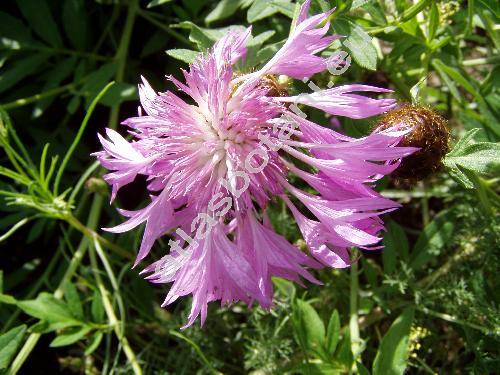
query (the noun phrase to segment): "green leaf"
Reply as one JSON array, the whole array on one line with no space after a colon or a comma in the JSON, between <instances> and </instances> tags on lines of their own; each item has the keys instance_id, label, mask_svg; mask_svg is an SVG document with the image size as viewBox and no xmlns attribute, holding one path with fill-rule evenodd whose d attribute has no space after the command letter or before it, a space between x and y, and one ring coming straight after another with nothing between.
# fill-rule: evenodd
<instances>
[{"instance_id":1,"label":"green leaf","mask_svg":"<svg viewBox=\"0 0 500 375\"><path fill-rule=\"evenodd\" d=\"M17 3L23 15L32 29L46 42L55 47L62 47L63 43L56 23L52 16L52 15L46 0L17 0Z\"/></svg>"},{"instance_id":2,"label":"green leaf","mask_svg":"<svg viewBox=\"0 0 500 375\"><path fill-rule=\"evenodd\" d=\"M377 52L371 41L371 37L357 24L345 18L340 18L335 21L334 26L335 32L346 37L343 41L343 45L348 49L352 58L362 67L371 70L376 70L377 64Z\"/></svg>"},{"instance_id":3,"label":"green leaf","mask_svg":"<svg viewBox=\"0 0 500 375\"><path fill-rule=\"evenodd\" d=\"M360 375L370 375L370 373L368 369L360 362L356 362L356 368L359 374Z\"/></svg>"},{"instance_id":4,"label":"green leaf","mask_svg":"<svg viewBox=\"0 0 500 375\"><path fill-rule=\"evenodd\" d=\"M148 3L147 8L150 8L154 7L171 2L173 0L153 0Z\"/></svg>"},{"instance_id":5,"label":"green leaf","mask_svg":"<svg viewBox=\"0 0 500 375\"><path fill-rule=\"evenodd\" d=\"M13 357L22 341L23 338L26 331L26 325L21 325L11 329L5 333L0 336L0 370L3 370L7 368L12 358Z\"/></svg>"},{"instance_id":6,"label":"green leaf","mask_svg":"<svg viewBox=\"0 0 500 375\"><path fill-rule=\"evenodd\" d=\"M194 62L196 58L200 53L201 52L185 49L170 49L172 50L167 50L166 53L170 56L176 59L184 62L188 64L190 64Z\"/></svg>"},{"instance_id":7,"label":"green leaf","mask_svg":"<svg viewBox=\"0 0 500 375\"><path fill-rule=\"evenodd\" d=\"M76 49L84 50L87 45L87 37L88 33L87 30L88 26L87 21L87 13L84 4L84 0L65 0L63 7L63 15L62 19L65 32L71 42Z\"/></svg>"},{"instance_id":8,"label":"green leaf","mask_svg":"<svg viewBox=\"0 0 500 375\"><path fill-rule=\"evenodd\" d=\"M91 305L91 312L92 318L95 323L98 323L103 322L104 318L105 312L100 293L96 290L93 297Z\"/></svg>"},{"instance_id":9,"label":"green leaf","mask_svg":"<svg viewBox=\"0 0 500 375\"><path fill-rule=\"evenodd\" d=\"M15 85L20 81L26 77L37 71L40 67L50 56L50 54L44 53L39 53L37 54L31 55L21 60L18 61L17 60L13 68L3 72L0 76L0 94Z\"/></svg>"},{"instance_id":10,"label":"green leaf","mask_svg":"<svg viewBox=\"0 0 500 375\"><path fill-rule=\"evenodd\" d=\"M341 374L344 369L341 367L328 363L322 363L311 362L307 363L303 363L294 367L291 373L295 374L312 375L330 375Z\"/></svg>"},{"instance_id":11,"label":"green leaf","mask_svg":"<svg viewBox=\"0 0 500 375\"><path fill-rule=\"evenodd\" d=\"M478 198L482 208L484 212L494 218L495 213L492 208L495 207L500 207L500 198L496 192L481 178L474 172L466 168L461 168L461 170L474 185L474 190Z\"/></svg>"},{"instance_id":12,"label":"green leaf","mask_svg":"<svg viewBox=\"0 0 500 375\"><path fill-rule=\"evenodd\" d=\"M409 335L414 316L414 308L407 308L393 323L383 338L381 342L373 364L373 375L402 375L404 372L407 365Z\"/></svg>"},{"instance_id":13,"label":"green leaf","mask_svg":"<svg viewBox=\"0 0 500 375\"><path fill-rule=\"evenodd\" d=\"M69 309L72 315L80 320L84 320L84 315L82 303L80 297L76 288L72 283L68 282L65 286L64 291L64 297L67 303Z\"/></svg>"},{"instance_id":14,"label":"green leaf","mask_svg":"<svg viewBox=\"0 0 500 375\"><path fill-rule=\"evenodd\" d=\"M177 26L186 29L190 30L189 40L197 44L200 50L202 51L212 47L212 45L226 34L231 31L241 32L247 29L242 26L238 25L234 25L227 27L215 29L202 28L189 21L185 21L178 24Z\"/></svg>"},{"instance_id":15,"label":"green leaf","mask_svg":"<svg viewBox=\"0 0 500 375\"><path fill-rule=\"evenodd\" d=\"M336 349L339 340L340 334L340 320L339 315L337 310L335 309L332 314L329 321L327 329L326 339L325 343L326 349L329 354L333 355Z\"/></svg>"},{"instance_id":16,"label":"green leaf","mask_svg":"<svg viewBox=\"0 0 500 375\"><path fill-rule=\"evenodd\" d=\"M499 3L495 1L485 0L477 0L481 5L490 11L498 18L500 18L500 5Z\"/></svg>"},{"instance_id":17,"label":"green leaf","mask_svg":"<svg viewBox=\"0 0 500 375\"><path fill-rule=\"evenodd\" d=\"M275 14L279 12L293 19L295 5L288 0L256 0L249 9L247 13L247 22L252 23L261 20Z\"/></svg>"},{"instance_id":18,"label":"green leaf","mask_svg":"<svg viewBox=\"0 0 500 375\"><path fill-rule=\"evenodd\" d=\"M44 92L57 87L61 82L67 78L73 73L75 65L77 61L76 57L70 57L70 58L59 61L56 66L45 75L46 81L41 91ZM51 96L38 101L37 102L34 107L32 114L33 118L39 117L50 105L58 96Z\"/></svg>"},{"instance_id":19,"label":"green leaf","mask_svg":"<svg viewBox=\"0 0 500 375\"><path fill-rule=\"evenodd\" d=\"M60 334L50 343L50 347L60 347L70 345L84 338L87 333L92 329L88 326L82 326L80 327L76 327L71 329L67 332Z\"/></svg>"},{"instance_id":20,"label":"green leaf","mask_svg":"<svg viewBox=\"0 0 500 375\"><path fill-rule=\"evenodd\" d=\"M33 300L18 301L17 306L26 313L41 320L44 320L50 323L61 323L61 326L80 325L80 323L72 314L68 306L61 301L57 299L51 294L43 292L39 294L37 298Z\"/></svg>"},{"instance_id":21,"label":"green leaf","mask_svg":"<svg viewBox=\"0 0 500 375\"><path fill-rule=\"evenodd\" d=\"M433 2L429 13L429 20L428 39L427 37L428 42L430 42L434 39L436 35L437 29L439 26L440 21L439 16L439 10L435 2Z\"/></svg>"},{"instance_id":22,"label":"green leaf","mask_svg":"<svg viewBox=\"0 0 500 375\"><path fill-rule=\"evenodd\" d=\"M431 61L434 67L439 67L439 69L445 73L466 90L477 98L481 98L482 97L478 90L463 76L461 72L451 66L444 64L441 60L435 59Z\"/></svg>"},{"instance_id":23,"label":"green leaf","mask_svg":"<svg viewBox=\"0 0 500 375\"><path fill-rule=\"evenodd\" d=\"M411 256L410 266L415 270L419 269L432 259L439 255L441 251L452 238L455 231L455 212L452 210L444 210L437 214L434 218L422 231L413 249Z\"/></svg>"},{"instance_id":24,"label":"green leaf","mask_svg":"<svg viewBox=\"0 0 500 375\"><path fill-rule=\"evenodd\" d=\"M117 83L111 87L101 99L101 104L109 106L113 106L121 103L125 101L129 101L138 99L138 93L137 86L131 84L120 82L122 83Z\"/></svg>"},{"instance_id":25,"label":"green leaf","mask_svg":"<svg viewBox=\"0 0 500 375\"><path fill-rule=\"evenodd\" d=\"M473 137L480 129L471 129L464 136L446 156L443 162L453 177L466 188L474 188L473 182L462 172L462 168L481 174L488 173L494 166L500 164L500 144L488 142L474 142Z\"/></svg>"},{"instance_id":26,"label":"green leaf","mask_svg":"<svg viewBox=\"0 0 500 375\"><path fill-rule=\"evenodd\" d=\"M94 98L98 95L101 90L103 86L105 86L114 75L116 71L116 63L107 63L109 64L102 65L99 69L88 75L85 83L80 90L80 94L84 95L86 98L86 106L88 107Z\"/></svg>"},{"instance_id":27,"label":"green leaf","mask_svg":"<svg viewBox=\"0 0 500 375\"><path fill-rule=\"evenodd\" d=\"M351 348L351 343L350 336L349 332L346 332L340 344L340 346L338 352L336 356L338 360L345 368L346 369L350 369L353 363L354 359L353 354Z\"/></svg>"},{"instance_id":28,"label":"green leaf","mask_svg":"<svg viewBox=\"0 0 500 375\"><path fill-rule=\"evenodd\" d=\"M215 8L205 17L205 21L207 24L230 17L244 4L245 0L223 0L218 2Z\"/></svg>"},{"instance_id":29,"label":"green leaf","mask_svg":"<svg viewBox=\"0 0 500 375\"><path fill-rule=\"evenodd\" d=\"M27 42L31 41L31 33L29 29L24 25L22 21L14 17L7 13L0 12L0 34L2 38L6 38L20 42Z\"/></svg>"},{"instance_id":30,"label":"green leaf","mask_svg":"<svg viewBox=\"0 0 500 375\"><path fill-rule=\"evenodd\" d=\"M85 350L84 355L88 356L94 352L99 346L101 342L103 337L103 333L101 332L96 332L91 336L90 341Z\"/></svg>"},{"instance_id":31,"label":"green leaf","mask_svg":"<svg viewBox=\"0 0 500 375\"><path fill-rule=\"evenodd\" d=\"M384 273L391 274L396 270L397 258L400 257L405 260L408 260L409 254L409 247L408 240L404 231L397 223L390 221L387 225L387 231L384 236L384 247L382 255L384 269Z\"/></svg>"},{"instance_id":32,"label":"green leaf","mask_svg":"<svg viewBox=\"0 0 500 375\"><path fill-rule=\"evenodd\" d=\"M314 352L321 352L324 346L325 340L325 328L321 319L313 307L305 301L298 299L294 304L292 319L294 330L300 344L304 346L305 348Z\"/></svg>"}]
</instances>

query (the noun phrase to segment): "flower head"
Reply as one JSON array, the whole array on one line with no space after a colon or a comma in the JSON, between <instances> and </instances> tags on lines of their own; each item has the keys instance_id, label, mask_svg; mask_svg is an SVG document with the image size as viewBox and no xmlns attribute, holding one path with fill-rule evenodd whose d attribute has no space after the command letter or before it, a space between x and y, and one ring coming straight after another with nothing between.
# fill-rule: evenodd
<instances>
[{"instance_id":1,"label":"flower head","mask_svg":"<svg viewBox=\"0 0 500 375\"><path fill-rule=\"evenodd\" d=\"M301 283L302 278L319 284L309 269L349 266L349 247L356 246L367 249L376 247L383 224L379 216L396 208L398 204L382 197L373 190L373 183L398 167L401 158L413 152L414 148L396 146L406 132L395 127L374 133L360 139L350 138L305 119L296 107L297 103L317 108L333 115L362 118L380 114L396 105L393 99L375 99L358 94L363 92L380 93L388 90L357 84L321 90L307 95L287 96L271 84L273 75L284 75L301 79L327 69L330 60L317 56L338 37L327 36L329 12L308 17L309 0L302 5L297 22L285 44L260 70L244 75L236 75L233 69L235 63L244 58L250 31L228 33L184 72L184 82L169 77L179 90L192 99L188 103L172 92L156 93L145 79L138 89L144 114L124 120L134 138L130 143L113 130L107 129L108 140L100 136L104 150L96 154L102 165L110 170L104 179L113 186L112 201L119 189L141 175L147 176L151 202L139 211L119 211L129 220L109 230L116 233L128 231L142 223L146 225L136 264L146 257L156 240L169 232L172 236L169 253L143 271L151 282L173 283L163 305L168 305L180 297L191 294L193 299L187 327L200 315L202 323L206 319L208 302L219 300L224 304L241 301L251 304L255 302L266 308L272 307L273 287L271 278L275 276ZM266 212L271 199L283 200L290 210L309 249L307 254L273 230ZM288 176L293 173L311 187L309 193L291 185Z\"/></svg>"}]
</instances>

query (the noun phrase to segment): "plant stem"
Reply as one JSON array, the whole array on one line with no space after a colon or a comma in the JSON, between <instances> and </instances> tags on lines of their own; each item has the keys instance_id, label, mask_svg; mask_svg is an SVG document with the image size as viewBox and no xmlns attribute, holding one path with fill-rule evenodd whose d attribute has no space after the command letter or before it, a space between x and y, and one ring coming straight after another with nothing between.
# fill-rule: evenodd
<instances>
[{"instance_id":1,"label":"plant stem","mask_svg":"<svg viewBox=\"0 0 500 375\"><path fill-rule=\"evenodd\" d=\"M68 91L72 89L76 86L76 83L72 82L74 83L67 84L29 97L18 99L8 103L3 104L2 107L6 110L8 110L26 105L43 99L49 97Z\"/></svg>"},{"instance_id":2,"label":"plant stem","mask_svg":"<svg viewBox=\"0 0 500 375\"><path fill-rule=\"evenodd\" d=\"M117 245L101 236L92 228L83 224L76 218L70 214L64 217L65 221L74 228L81 232L85 236L90 239L99 241L104 247L108 248L124 258L132 260L134 259L134 256L129 252Z\"/></svg>"},{"instance_id":3,"label":"plant stem","mask_svg":"<svg viewBox=\"0 0 500 375\"><path fill-rule=\"evenodd\" d=\"M353 260L351 265L350 274L350 316L349 325L351 344L351 349L353 353L355 360L360 353L360 341L359 325L358 316L358 296L359 292L358 269L358 265L357 252L354 248L352 254Z\"/></svg>"},{"instance_id":4,"label":"plant stem","mask_svg":"<svg viewBox=\"0 0 500 375\"><path fill-rule=\"evenodd\" d=\"M142 370L132 349L125 335L119 320L117 318L110 300L108 291L105 287L98 268L95 252L96 252L96 246L100 246L95 240L93 247L92 245L89 253L90 257L92 271L94 275L103 303L109 321L109 325L112 326L119 341L124 351L126 356L130 363L135 374L142 375Z\"/></svg>"},{"instance_id":5,"label":"plant stem","mask_svg":"<svg viewBox=\"0 0 500 375\"><path fill-rule=\"evenodd\" d=\"M117 64L117 68L115 77L115 81L119 83L123 81L129 46L136 15L139 7L138 4L138 0L131 0L129 4L125 24L118 48L115 57ZM118 122L118 118L120 105L118 104L112 107L109 123L110 123L110 128L116 129Z\"/></svg>"},{"instance_id":6,"label":"plant stem","mask_svg":"<svg viewBox=\"0 0 500 375\"><path fill-rule=\"evenodd\" d=\"M54 187L54 195L57 196L58 192L58 188L63 174L67 164L70 159L72 154L76 148L79 143L84 131L93 112L97 104L102 97L115 82L110 82L104 87L94 99L90 105L84 118L73 141L70 146L60 166L57 174L55 178Z\"/></svg>"},{"instance_id":7,"label":"plant stem","mask_svg":"<svg viewBox=\"0 0 500 375\"><path fill-rule=\"evenodd\" d=\"M74 253L66 271L61 280L58 287L54 293L54 297L57 299L62 299L64 292L64 288L66 284L72 278L81 262L88 248L88 240L85 236L80 243L76 252ZM12 363L7 375L15 375L20 369L36 345L41 336L41 333L32 333L30 335L20 351ZM103 197L99 195L95 195L91 208L87 223L87 227L94 228L96 227L99 219L103 200Z\"/></svg>"},{"instance_id":8,"label":"plant stem","mask_svg":"<svg viewBox=\"0 0 500 375\"><path fill-rule=\"evenodd\" d=\"M151 23L164 31L168 34L172 36L182 43L188 47L192 48L192 43L186 38L181 34L173 30L159 21L150 16L147 12L140 10L138 13L139 15Z\"/></svg>"},{"instance_id":9,"label":"plant stem","mask_svg":"<svg viewBox=\"0 0 500 375\"><path fill-rule=\"evenodd\" d=\"M123 79L124 72L128 48L135 16L138 6L138 0L132 0L129 6L127 17L119 48L116 55L118 67L115 79L119 82ZM64 285L72 278L85 254L88 247L88 235L81 242L70 263L57 289L54 294L55 298L61 299L64 293L63 290ZM36 345L41 336L41 333L32 333L27 340L13 362L8 372L8 375L15 375L19 370L30 354ZM103 197L96 193L93 200L87 223L86 228L94 232L99 219L103 202ZM110 119L110 127L116 130L118 117L119 105L112 108Z\"/></svg>"},{"instance_id":10,"label":"plant stem","mask_svg":"<svg viewBox=\"0 0 500 375\"><path fill-rule=\"evenodd\" d=\"M480 331L486 335L498 334L500 330L496 329L491 330L486 327L465 321L448 314L434 311L427 308L423 307L416 306L415 308L419 311L428 315L436 317L449 322L469 327Z\"/></svg>"}]
</instances>

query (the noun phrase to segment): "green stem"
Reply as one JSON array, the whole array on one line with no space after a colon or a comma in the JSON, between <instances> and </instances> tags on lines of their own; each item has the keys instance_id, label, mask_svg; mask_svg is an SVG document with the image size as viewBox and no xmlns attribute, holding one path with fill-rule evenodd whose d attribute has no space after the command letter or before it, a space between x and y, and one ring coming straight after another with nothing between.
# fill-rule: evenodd
<instances>
[{"instance_id":1,"label":"green stem","mask_svg":"<svg viewBox=\"0 0 500 375\"><path fill-rule=\"evenodd\" d=\"M349 325L351 344L351 349L355 359L360 353L360 343L361 343L359 330L358 309L358 296L359 292L358 269L358 261L357 256L358 252L353 248L353 260L351 265L350 274L350 316Z\"/></svg>"},{"instance_id":2,"label":"green stem","mask_svg":"<svg viewBox=\"0 0 500 375\"><path fill-rule=\"evenodd\" d=\"M66 49L47 47L42 47L26 45L22 45L22 48L26 50L32 50L36 51L54 53L59 54L63 54L80 57L93 59L100 61L108 61L112 60L112 57L104 56L92 53L80 51Z\"/></svg>"},{"instance_id":3,"label":"green stem","mask_svg":"<svg viewBox=\"0 0 500 375\"><path fill-rule=\"evenodd\" d=\"M115 82L111 82L106 85L94 99L90 105L75 138L69 148L60 166L54 182L54 195L57 196L58 192L58 188L63 174L67 164L70 159L72 154L76 148L80 141L84 131L93 112L95 107L99 101L102 97Z\"/></svg>"},{"instance_id":4,"label":"green stem","mask_svg":"<svg viewBox=\"0 0 500 375\"><path fill-rule=\"evenodd\" d=\"M33 298L46 281L48 277L52 274L52 271L56 264L58 264L61 255L63 244L61 241L56 252L45 269L41 277L37 279L35 284L24 297L24 299L29 299ZM2 332L6 332L12 325L14 323L21 312L21 309L16 309L2 328Z\"/></svg>"},{"instance_id":5,"label":"green stem","mask_svg":"<svg viewBox=\"0 0 500 375\"><path fill-rule=\"evenodd\" d=\"M26 224L32 219L30 218L24 218L11 227L6 233L0 236L0 243L7 239L19 229Z\"/></svg>"},{"instance_id":6,"label":"green stem","mask_svg":"<svg viewBox=\"0 0 500 375\"><path fill-rule=\"evenodd\" d=\"M150 16L147 12L141 10L137 13L149 22L156 26L175 38L186 46L192 48L193 44L186 38L181 34L171 29L171 28L159 21Z\"/></svg>"},{"instance_id":7,"label":"green stem","mask_svg":"<svg viewBox=\"0 0 500 375\"><path fill-rule=\"evenodd\" d=\"M126 63L130 41L135 20L139 8L138 4L138 0L132 0L129 5L124 28L120 42L114 59L117 61L117 68L115 77L115 81L119 83L123 81ZM118 104L111 108L110 122L110 128L116 129L118 122L118 118L120 105Z\"/></svg>"},{"instance_id":8,"label":"green stem","mask_svg":"<svg viewBox=\"0 0 500 375\"><path fill-rule=\"evenodd\" d=\"M492 333L497 334L500 332L500 329L496 329L492 330L486 327L465 321L448 314L434 311L427 308L423 307L416 306L415 308L419 311L428 315L436 317L449 322L469 327L478 330L487 335L491 335Z\"/></svg>"},{"instance_id":9,"label":"green stem","mask_svg":"<svg viewBox=\"0 0 500 375\"><path fill-rule=\"evenodd\" d=\"M465 60L462 63L463 66L473 66L489 64L495 64L500 62L500 56L489 56L491 57L473 59Z\"/></svg>"},{"instance_id":10,"label":"green stem","mask_svg":"<svg viewBox=\"0 0 500 375\"><path fill-rule=\"evenodd\" d=\"M121 256L132 261L135 257L129 252L117 245L101 236L95 231L95 227L91 227L87 226L82 223L76 218L70 214L64 217L64 219L68 224L82 233L83 235L92 240L96 240L105 247L111 250Z\"/></svg>"},{"instance_id":11,"label":"green stem","mask_svg":"<svg viewBox=\"0 0 500 375\"><path fill-rule=\"evenodd\" d=\"M211 364L210 362L203 353L199 346L194 342L187 337L178 332L172 330L168 332L170 333L170 334L179 338L183 340L189 344L195 351L199 356L202 361L208 368L212 374L222 374L216 370Z\"/></svg>"},{"instance_id":12,"label":"green stem","mask_svg":"<svg viewBox=\"0 0 500 375\"><path fill-rule=\"evenodd\" d=\"M30 97L18 99L16 100L2 105L3 108L7 110L23 106L43 99L49 97L57 95L63 92L68 91L72 89L76 86L76 83L71 83L66 85L49 90L45 92L34 95Z\"/></svg>"},{"instance_id":13,"label":"green stem","mask_svg":"<svg viewBox=\"0 0 500 375\"><path fill-rule=\"evenodd\" d=\"M62 299L64 292L64 288L76 272L88 248L88 239L85 237L81 242L76 252L74 253L66 271L61 280L58 287L54 293L54 297L57 299ZM30 335L20 351L12 363L7 375L15 375L20 369L36 345L41 336L41 333L32 333ZM91 208L87 224L88 227L92 228L96 227L99 219L103 200L103 196L95 195Z\"/></svg>"},{"instance_id":14,"label":"green stem","mask_svg":"<svg viewBox=\"0 0 500 375\"><path fill-rule=\"evenodd\" d=\"M109 320L109 325L113 328L118 339L124 351L126 356L130 363L135 374L142 375L142 370L132 349L126 337L122 326L116 315L109 297L109 293L103 282L99 271L95 253L96 249L99 245L95 240L94 245L89 252L92 270L103 302L104 308Z\"/></svg>"},{"instance_id":15,"label":"green stem","mask_svg":"<svg viewBox=\"0 0 500 375\"><path fill-rule=\"evenodd\" d=\"M127 53L136 12L138 7L138 0L132 0L128 10L127 18L119 49L116 56L119 57L116 78L120 82L123 77ZM68 268L61 281L57 290L55 291L54 296L60 299L63 295L63 288L66 282L69 281L76 271L88 247L88 240L86 236L81 242L70 263ZM14 360L8 372L8 375L15 375L19 370L30 354L36 345L41 336L39 333L32 333L28 338L21 350ZM88 219L86 228L94 231L97 226L103 203L103 197L97 194L94 197ZM116 129L119 105L112 108L116 111L116 115L113 115L113 110L110 116L111 127Z\"/></svg>"}]
</instances>

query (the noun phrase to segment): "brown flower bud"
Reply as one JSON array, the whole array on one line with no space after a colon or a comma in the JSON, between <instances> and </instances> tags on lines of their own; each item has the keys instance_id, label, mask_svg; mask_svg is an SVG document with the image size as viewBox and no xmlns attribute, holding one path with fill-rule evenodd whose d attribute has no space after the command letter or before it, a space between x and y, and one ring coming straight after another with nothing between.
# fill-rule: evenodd
<instances>
[{"instance_id":1,"label":"brown flower bud","mask_svg":"<svg viewBox=\"0 0 500 375\"><path fill-rule=\"evenodd\" d=\"M412 130L404 136L398 146L413 147L417 147L421 149L410 156L404 158L401 164L392 175L398 178L407 179L415 181L423 179L438 170L442 164L442 160L449 148L449 131L446 124L447 122L443 117L433 110L427 107L412 105L407 104L384 115L378 124L377 130L383 130L397 125L403 129L411 128Z\"/></svg>"}]
</instances>

